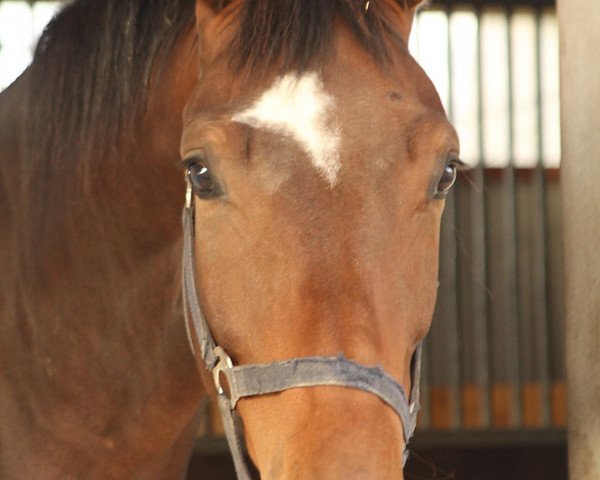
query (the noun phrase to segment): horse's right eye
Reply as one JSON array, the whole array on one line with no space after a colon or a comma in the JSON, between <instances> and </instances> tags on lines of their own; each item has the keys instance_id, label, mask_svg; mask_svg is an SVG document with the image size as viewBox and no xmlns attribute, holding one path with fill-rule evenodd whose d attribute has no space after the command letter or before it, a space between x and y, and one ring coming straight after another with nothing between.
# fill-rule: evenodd
<instances>
[{"instance_id":1,"label":"horse's right eye","mask_svg":"<svg viewBox=\"0 0 600 480\"><path fill-rule=\"evenodd\" d=\"M450 158L446 164L437 185L434 198L439 199L444 199L452 188L457 178L458 171L464 169L464 163L458 159L454 158Z\"/></svg>"},{"instance_id":2,"label":"horse's right eye","mask_svg":"<svg viewBox=\"0 0 600 480\"><path fill-rule=\"evenodd\" d=\"M450 190L454 184L456 180L457 176L457 168L455 163L449 162L445 167L439 182L438 185L436 194L441 196L445 196Z\"/></svg>"},{"instance_id":3,"label":"horse's right eye","mask_svg":"<svg viewBox=\"0 0 600 480\"><path fill-rule=\"evenodd\" d=\"M193 190L196 195L203 199L213 198L218 195L218 188L208 168L204 165L198 162L192 161L194 162L189 163L187 169L187 175Z\"/></svg>"}]
</instances>

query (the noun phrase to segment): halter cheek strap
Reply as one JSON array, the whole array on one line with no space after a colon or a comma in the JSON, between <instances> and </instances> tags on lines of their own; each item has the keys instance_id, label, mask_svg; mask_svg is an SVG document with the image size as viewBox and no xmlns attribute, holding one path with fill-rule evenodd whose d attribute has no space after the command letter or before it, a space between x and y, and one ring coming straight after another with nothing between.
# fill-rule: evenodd
<instances>
[{"instance_id":1,"label":"halter cheek strap","mask_svg":"<svg viewBox=\"0 0 600 480\"><path fill-rule=\"evenodd\" d=\"M342 355L335 357L320 356L297 358L265 364L234 366L231 359L222 347L217 346L202 312L195 281L194 224L194 207L189 185L183 216L184 244L183 249L183 294L186 328L192 352L196 355L192 334L200 347L199 353L208 370L212 371L217 393L217 399L224 426L225 432L232 455L238 480L251 480L244 458L241 438L235 426L234 413L238 399L275 393L295 388L322 386L331 386L351 388L368 392L378 397L396 412L402 423L405 445L412 436L416 426L416 420L419 409L419 384L421 365L421 344L416 349L411 366L412 388L409 399L400 384L380 367L367 367L347 359ZM228 385L228 394L223 390L221 382L224 376ZM405 464L409 452L405 449L403 459Z\"/></svg>"}]
</instances>

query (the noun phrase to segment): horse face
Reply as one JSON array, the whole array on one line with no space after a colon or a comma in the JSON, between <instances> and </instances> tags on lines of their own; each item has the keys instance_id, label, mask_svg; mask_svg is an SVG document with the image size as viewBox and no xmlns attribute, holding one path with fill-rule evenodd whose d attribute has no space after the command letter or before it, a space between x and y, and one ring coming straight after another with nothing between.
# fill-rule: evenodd
<instances>
[{"instance_id":1,"label":"horse face","mask_svg":"<svg viewBox=\"0 0 600 480\"><path fill-rule=\"evenodd\" d=\"M202 1L198 4L202 74L186 110L182 150L195 189L197 282L202 305L215 339L230 354L236 364L262 363L305 356L342 354L366 366L380 365L410 391L410 363L415 347L428 330L436 297L440 218L445 194L453 182L459 147L454 130L449 126L434 87L401 44L390 48L390 60L383 67L367 53L344 22L336 20L328 59L318 67L284 73L274 71L255 76L234 74L223 47L235 33L238 1L217 13ZM397 415L375 396L359 391L336 387L292 389L279 394L241 400L239 406L249 450L264 478L363 478L402 479L403 432ZM406 43L413 12L388 3L396 25Z\"/></svg>"}]
</instances>

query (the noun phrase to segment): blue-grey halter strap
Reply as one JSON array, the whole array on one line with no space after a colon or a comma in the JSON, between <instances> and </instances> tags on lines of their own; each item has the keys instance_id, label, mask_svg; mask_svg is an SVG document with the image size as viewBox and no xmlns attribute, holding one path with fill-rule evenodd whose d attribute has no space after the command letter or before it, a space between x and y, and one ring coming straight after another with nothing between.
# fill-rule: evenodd
<instances>
[{"instance_id":1,"label":"blue-grey halter strap","mask_svg":"<svg viewBox=\"0 0 600 480\"><path fill-rule=\"evenodd\" d=\"M358 389L374 394L395 410L401 420L406 445L414 432L419 405L419 386L421 358L421 344L417 348L411 365L412 389L409 399L401 385L379 367L367 367L347 359L342 355L335 357L320 356L299 358L265 364L234 366L231 359L221 347L216 345L202 311L197 292L195 276L195 258L194 205L189 183L183 215L184 243L183 248L183 294L186 328L192 351L196 354L192 337L192 332L200 348L200 354L208 370L212 371L217 393L217 397L226 435L232 455L238 480L251 480L244 458L241 439L234 422L234 413L238 399L279 392L294 388L318 386L336 386ZM228 393L222 388L221 381L223 377L227 380ZM409 453L405 447L404 463Z\"/></svg>"}]
</instances>

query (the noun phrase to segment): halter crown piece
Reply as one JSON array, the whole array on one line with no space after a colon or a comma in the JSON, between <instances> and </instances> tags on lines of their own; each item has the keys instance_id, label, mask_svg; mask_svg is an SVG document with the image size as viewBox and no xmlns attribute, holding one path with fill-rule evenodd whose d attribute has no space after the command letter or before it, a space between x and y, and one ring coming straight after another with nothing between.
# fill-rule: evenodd
<instances>
[{"instance_id":1,"label":"halter crown piece","mask_svg":"<svg viewBox=\"0 0 600 480\"><path fill-rule=\"evenodd\" d=\"M347 359L342 355L335 357L320 356L296 358L271 363L234 366L231 359L222 347L216 345L202 311L196 287L194 209L191 186L187 178L186 202L183 213L184 240L183 245L183 295L186 329L192 352L196 355L192 334L200 348L199 354L208 370L212 372L217 394L218 403L238 480L252 480L244 459L241 438L235 426L234 415L237 402L242 398L270 394L294 388L321 386L332 386L359 389L377 396L394 410L401 420L406 445L414 432L419 405L419 382L421 366L421 344L416 349L411 366L412 388L409 399L399 383L379 367L367 367ZM229 394L224 391L221 382L222 376L227 380ZM408 452L405 447L403 462L408 458Z\"/></svg>"}]
</instances>

